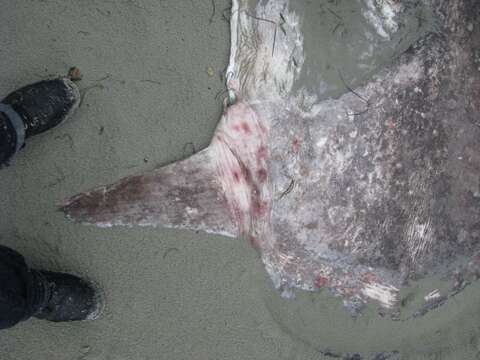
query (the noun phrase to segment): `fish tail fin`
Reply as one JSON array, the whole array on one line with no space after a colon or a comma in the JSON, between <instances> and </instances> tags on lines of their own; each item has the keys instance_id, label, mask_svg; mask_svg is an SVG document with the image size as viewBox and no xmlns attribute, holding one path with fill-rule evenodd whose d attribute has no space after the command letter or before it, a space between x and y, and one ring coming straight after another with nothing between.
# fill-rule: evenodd
<instances>
[{"instance_id":1,"label":"fish tail fin","mask_svg":"<svg viewBox=\"0 0 480 360\"><path fill-rule=\"evenodd\" d=\"M234 237L237 233L237 225L232 219L222 187L217 181L209 147L185 160L168 165L144 174L127 177L113 184L100 187L91 191L80 194L67 199L61 209L68 218L83 223L104 227L119 225L131 226L135 225L152 226L158 226L196 230L225 235Z\"/></svg>"}]
</instances>

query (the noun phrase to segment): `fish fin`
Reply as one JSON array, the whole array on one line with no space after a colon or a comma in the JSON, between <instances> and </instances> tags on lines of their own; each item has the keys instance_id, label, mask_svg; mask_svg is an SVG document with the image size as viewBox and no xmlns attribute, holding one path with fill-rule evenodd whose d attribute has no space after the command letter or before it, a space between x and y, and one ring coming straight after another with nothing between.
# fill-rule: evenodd
<instances>
[{"instance_id":1,"label":"fish fin","mask_svg":"<svg viewBox=\"0 0 480 360\"><path fill-rule=\"evenodd\" d=\"M101 227L109 227L117 225L124 225L159 226L197 230L234 237L237 233L237 225L231 218L228 206L221 186L217 181L209 147L189 158L140 175L127 177L113 184L101 187L72 197L66 200L62 208L67 217L81 223L91 224Z\"/></svg>"}]
</instances>

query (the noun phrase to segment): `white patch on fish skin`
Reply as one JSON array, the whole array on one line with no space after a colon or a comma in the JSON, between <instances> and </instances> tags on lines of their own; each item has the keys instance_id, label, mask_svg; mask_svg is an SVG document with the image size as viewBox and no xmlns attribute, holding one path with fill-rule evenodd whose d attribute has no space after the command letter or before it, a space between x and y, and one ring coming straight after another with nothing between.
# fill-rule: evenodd
<instances>
[{"instance_id":1,"label":"white patch on fish skin","mask_svg":"<svg viewBox=\"0 0 480 360\"><path fill-rule=\"evenodd\" d=\"M232 30L231 45L231 53L229 65L227 69L227 87L232 90L243 98L268 101L285 97L292 88L294 82L300 74L304 62L303 43L303 35L300 30L300 19L298 15L288 9L289 0L270 1L265 3L259 2L253 14L245 3L241 7L238 0L234 0L232 4L232 15L231 26ZM278 18L271 18L272 14L277 14ZM261 31L254 31L255 27Z\"/></svg>"},{"instance_id":2,"label":"white patch on fish skin","mask_svg":"<svg viewBox=\"0 0 480 360\"><path fill-rule=\"evenodd\" d=\"M189 215L195 215L199 213L198 209L189 207L187 206L185 209L186 213Z\"/></svg>"},{"instance_id":3,"label":"white patch on fish skin","mask_svg":"<svg viewBox=\"0 0 480 360\"><path fill-rule=\"evenodd\" d=\"M405 238L406 238L409 250L409 254L411 254L412 263L414 263L428 251L435 238L433 229L431 219L429 219L425 222L420 222L418 216L413 216L406 230Z\"/></svg>"},{"instance_id":4,"label":"white patch on fish skin","mask_svg":"<svg viewBox=\"0 0 480 360\"><path fill-rule=\"evenodd\" d=\"M402 64L398 69L398 71L393 79L393 83L397 85L403 85L419 80L423 74L423 70L418 60L414 60L406 64Z\"/></svg>"},{"instance_id":5,"label":"white patch on fish skin","mask_svg":"<svg viewBox=\"0 0 480 360\"><path fill-rule=\"evenodd\" d=\"M377 301L386 308L393 308L398 301L398 297L399 289L393 286L385 285L375 282L366 284L361 291L363 295L373 300Z\"/></svg>"},{"instance_id":6,"label":"white patch on fish skin","mask_svg":"<svg viewBox=\"0 0 480 360\"><path fill-rule=\"evenodd\" d=\"M319 138L316 144L317 147L322 148L324 147L328 140L328 138L326 137L321 137L323 138Z\"/></svg>"},{"instance_id":7,"label":"white patch on fish skin","mask_svg":"<svg viewBox=\"0 0 480 360\"><path fill-rule=\"evenodd\" d=\"M368 10L363 10L363 15L367 20L375 29L378 35L387 40L390 40L391 33L395 33L398 29L398 25L394 19L398 13L402 10L402 5L393 3L389 1L369 0L363 0L368 8Z\"/></svg>"},{"instance_id":8,"label":"white patch on fish skin","mask_svg":"<svg viewBox=\"0 0 480 360\"><path fill-rule=\"evenodd\" d=\"M425 302L429 302L440 298L441 297L441 293L440 293L439 289L435 289L425 296L424 299Z\"/></svg>"}]
</instances>

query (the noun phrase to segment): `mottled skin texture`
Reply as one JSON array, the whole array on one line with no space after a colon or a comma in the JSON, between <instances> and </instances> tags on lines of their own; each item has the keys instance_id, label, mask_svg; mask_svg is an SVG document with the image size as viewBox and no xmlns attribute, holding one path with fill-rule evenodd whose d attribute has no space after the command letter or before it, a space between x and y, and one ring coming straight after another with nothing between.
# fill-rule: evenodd
<instances>
[{"instance_id":1,"label":"mottled skin texture","mask_svg":"<svg viewBox=\"0 0 480 360\"><path fill-rule=\"evenodd\" d=\"M226 108L210 146L190 159L69 199L64 209L69 216L79 221L103 226L140 224L181 227L246 237L257 247L276 287L288 294L293 287L308 290L328 288L355 308L372 298L387 308L397 308L399 302L398 290L413 278L444 270L448 264L460 258L471 258L470 264L455 274L454 289L478 275L480 243L480 120L479 22L480 4L472 0L425 0L424 5L431 7L438 24L438 30L424 37L365 85L338 98L324 101L305 101L305 94L292 90L303 64L301 26L295 14L288 12L288 0L270 0L253 7L246 1L234 1L232 12L232 56L227 74L229 91L235 95L235 103ZM258 19L273 18L282 10L282 35L275 30L280 25Z\"/></svg>"}]
</instances>

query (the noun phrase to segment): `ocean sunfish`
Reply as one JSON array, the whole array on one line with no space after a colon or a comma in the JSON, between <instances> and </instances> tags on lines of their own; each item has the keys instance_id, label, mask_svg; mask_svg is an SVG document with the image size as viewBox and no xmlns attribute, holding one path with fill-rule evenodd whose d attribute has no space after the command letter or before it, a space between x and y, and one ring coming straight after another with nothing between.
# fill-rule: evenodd
<instances>
[{"instance_id":1,"label":"ocean sunfish","mask_svg":"<svg viewBox=\"0 0 480 360\"><path fill-rule=\"evenodd\" d=\"M256 247L275 286L287 297L296 289L311 291L327 288L352 308L360 308L370 300L376 300L383 308L395 310L400 306L400 291L412 279L447 272L451 292L430 294L430 299L440 302L480 275L480 3L473 0L425 0L418 2L432 18L432 28L365 81L352 87L337 70L344 85L343 94L324 96L325 88L320 81L320 66L309 46L316 46L314 33L316 18L301 10L304 1L274 0L233 0L231 12L231 54L226 76L227 94L223 113L210 145L187 159L83 193L66 200L63 209L68 217L82 223L106 227L121 225L161 226L197 230L247 239ZM370 28L365 39L391 41L400 29L397 20L413 6L411 1L357 0L357 5Z\"/></svg>"}]
</instances>

